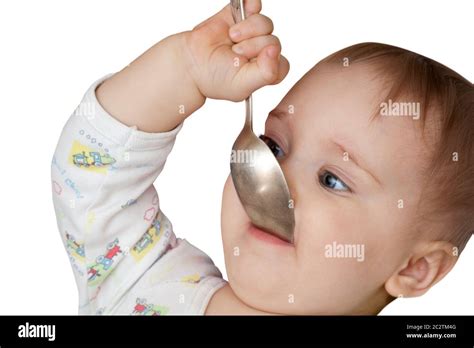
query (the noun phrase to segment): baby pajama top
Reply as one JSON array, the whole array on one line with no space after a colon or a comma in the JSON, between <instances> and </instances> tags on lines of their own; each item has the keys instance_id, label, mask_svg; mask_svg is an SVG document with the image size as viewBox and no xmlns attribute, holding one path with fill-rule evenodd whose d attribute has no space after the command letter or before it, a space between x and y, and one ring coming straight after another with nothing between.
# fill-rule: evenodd
<instances>
[{"instance_id":1,"label":"baby pajama top","mask_svg":"<svg viewBox=\"0 0 474 348\"><path fill-rule=\"evenodd\" d=\"M203 314L213 294L226 283L218 269L207 255L184 239L176 238L169 219L159 210L159 199L153 183L162 170L182 124L173 130L163 133L146 133L125 125L107 113L97 101L95 90L108 76L93 83L86 93L81 103L64 126L53 157L51 167L53 200L59 231L72 266L79 293L79 314L125 314L148 315L181 314Z\"/></svg>"}]
</instances>

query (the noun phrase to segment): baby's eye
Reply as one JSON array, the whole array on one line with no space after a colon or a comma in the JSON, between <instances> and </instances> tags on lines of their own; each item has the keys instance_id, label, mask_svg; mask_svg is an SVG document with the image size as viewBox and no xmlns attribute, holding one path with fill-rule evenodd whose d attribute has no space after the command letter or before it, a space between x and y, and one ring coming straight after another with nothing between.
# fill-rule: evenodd
<instances>
[{"instance_id":1,"label":"baby's eye","mask_svg":"<svg viewBox=\"0 0 474 348\"><path fill-rule=\"evenodd\" d=\"M273 139L268 137L264 135L260 135L260 139L265 142L265 143L269 148L272 152L277 158L285 155L285 154L280 147Z\"/></svg>"},{"instance_id":2,"label":"baby's eye","mask_svg":"<svg viewBox=\"0 0 474 348\"><path fill-rule=\"evenodd\" d=\"M351 192L350 188L341 180L335 175L328 171L324 171L323 173L319 175L319 180L321 184L322 185L332 190L339 191L346 191Z\"/></svg>"}]
</instances>

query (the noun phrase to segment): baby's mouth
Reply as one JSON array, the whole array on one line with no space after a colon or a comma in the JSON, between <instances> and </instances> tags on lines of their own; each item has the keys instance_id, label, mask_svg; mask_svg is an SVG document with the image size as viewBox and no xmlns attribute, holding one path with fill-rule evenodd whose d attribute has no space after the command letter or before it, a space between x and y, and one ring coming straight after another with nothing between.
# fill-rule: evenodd
<instances>
[{"instance_id":1,"label":"baby's mouth","mask_svg":"<svg viewBox=\"0 0 474 348\"><path fill-rule=\"evenodd\" d=\"M294 245L278 237L276 234L258 227L250 222L249 224L248 231L251 236L256 239L262 242L272 245L286 247L294 247Z\"/></svg>"}]
</instances>

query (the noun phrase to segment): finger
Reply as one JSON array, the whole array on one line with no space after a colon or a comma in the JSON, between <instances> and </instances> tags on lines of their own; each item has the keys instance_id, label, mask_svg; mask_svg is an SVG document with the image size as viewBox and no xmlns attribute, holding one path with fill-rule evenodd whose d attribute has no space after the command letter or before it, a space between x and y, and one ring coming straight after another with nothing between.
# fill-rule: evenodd
<instances>
[{"instance_id":1,"label":"finger","mask_svg":"<svg viewBox=\"0 0 474 348\"><path fill-rule=\"evenodd\" d=\"M280 82L284 80L284 79L287 75L290 69L290 64L288 60L282 55L280 55L278 71L278 74L277 79L271 84L274 85L279 84Z\"/></svg>"},{"instance_id":2,"label":"finger","mask_svg":"<svg viewBox=\"0 0 474 348\"><path fill-rule=\"evenodd\" d=\"M262 9L262 5L261 0L244 0L244 6L246 17L247 18L251 16L252 15L260 13L260 12Z\"/></svg>"},{"instance_id":3,"label":"finger","mask_svg":"<svg viewBox=\"0 0 474 348\"><path fill-rule=\"evenodd\" d=\"M257 58L245 64L239 72L237 77L238 79L237 83L245 88L250 93L264 86L277 83L284 79L289 70L289 64L287 59L280 55L281 46L270 45L261 51L257 57Z\"/></svg>"},{"instance_id":4,"label":"finger","mask_svg":"<svg viewBox=\"0 0 474 348\"><path fill-rule=\"evenodd\" d=\"M266 47L270 45L278 46L281 50L281 44L279 40L276 36L272 35L262 36L254 37L250 39L246 40L232 46L232 50L237 54L242 55L250 59L258 56L259 52Z\"/></svg>"},{"instance_id":5,"label":"finger","mask_svg":"<svg viewBox=\"0 0 474 348\"><path fill-rule=\"evenodd\" d=\"M222 20L230 26L236 25L233 18L231 9L231 5L227 5L213 16L208 19L197 25L194 29L198 29L209 22L209 21L214 20L218 18ZM261 0L244 0L244 6L246 17L244 18L248 18L260 12L262 8Z\"/></svg>"},{"instance_id":6,"label":"finger","mask_svg":"<svg viewBox=\"0 0 474 348\"><path fill-rule=\"evenodd\" d=\"M263 15L259 14L254 14L245 20L239 23L232 26L229 30L229 34L233 42L237 43L242 41L253 37L260 36L268 35L272 33L274 28L273 23L271 19Z\"/></svg>"}]
</instances>

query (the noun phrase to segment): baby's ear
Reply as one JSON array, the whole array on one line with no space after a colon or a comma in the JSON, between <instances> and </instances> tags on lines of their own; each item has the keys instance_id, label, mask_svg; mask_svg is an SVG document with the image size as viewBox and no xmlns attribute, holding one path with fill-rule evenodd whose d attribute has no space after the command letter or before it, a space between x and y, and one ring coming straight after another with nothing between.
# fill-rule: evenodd
<instances>
[{"instance_id":1,"label":"baby's ear","mask_svg":"<svg viewBox=\"0 0 474 348\"><path fill-rule=\"evenodd\" d=\"M423 246L422 251L411 255L404 265L395 272L385 283L385 289L392 297L415 297L420 296L427 292L430 288L445 276L453 267L457 260L457 253L453 252L455 249L451 243L443 241L435 241Z\"/></svg>"}]
</instances>

